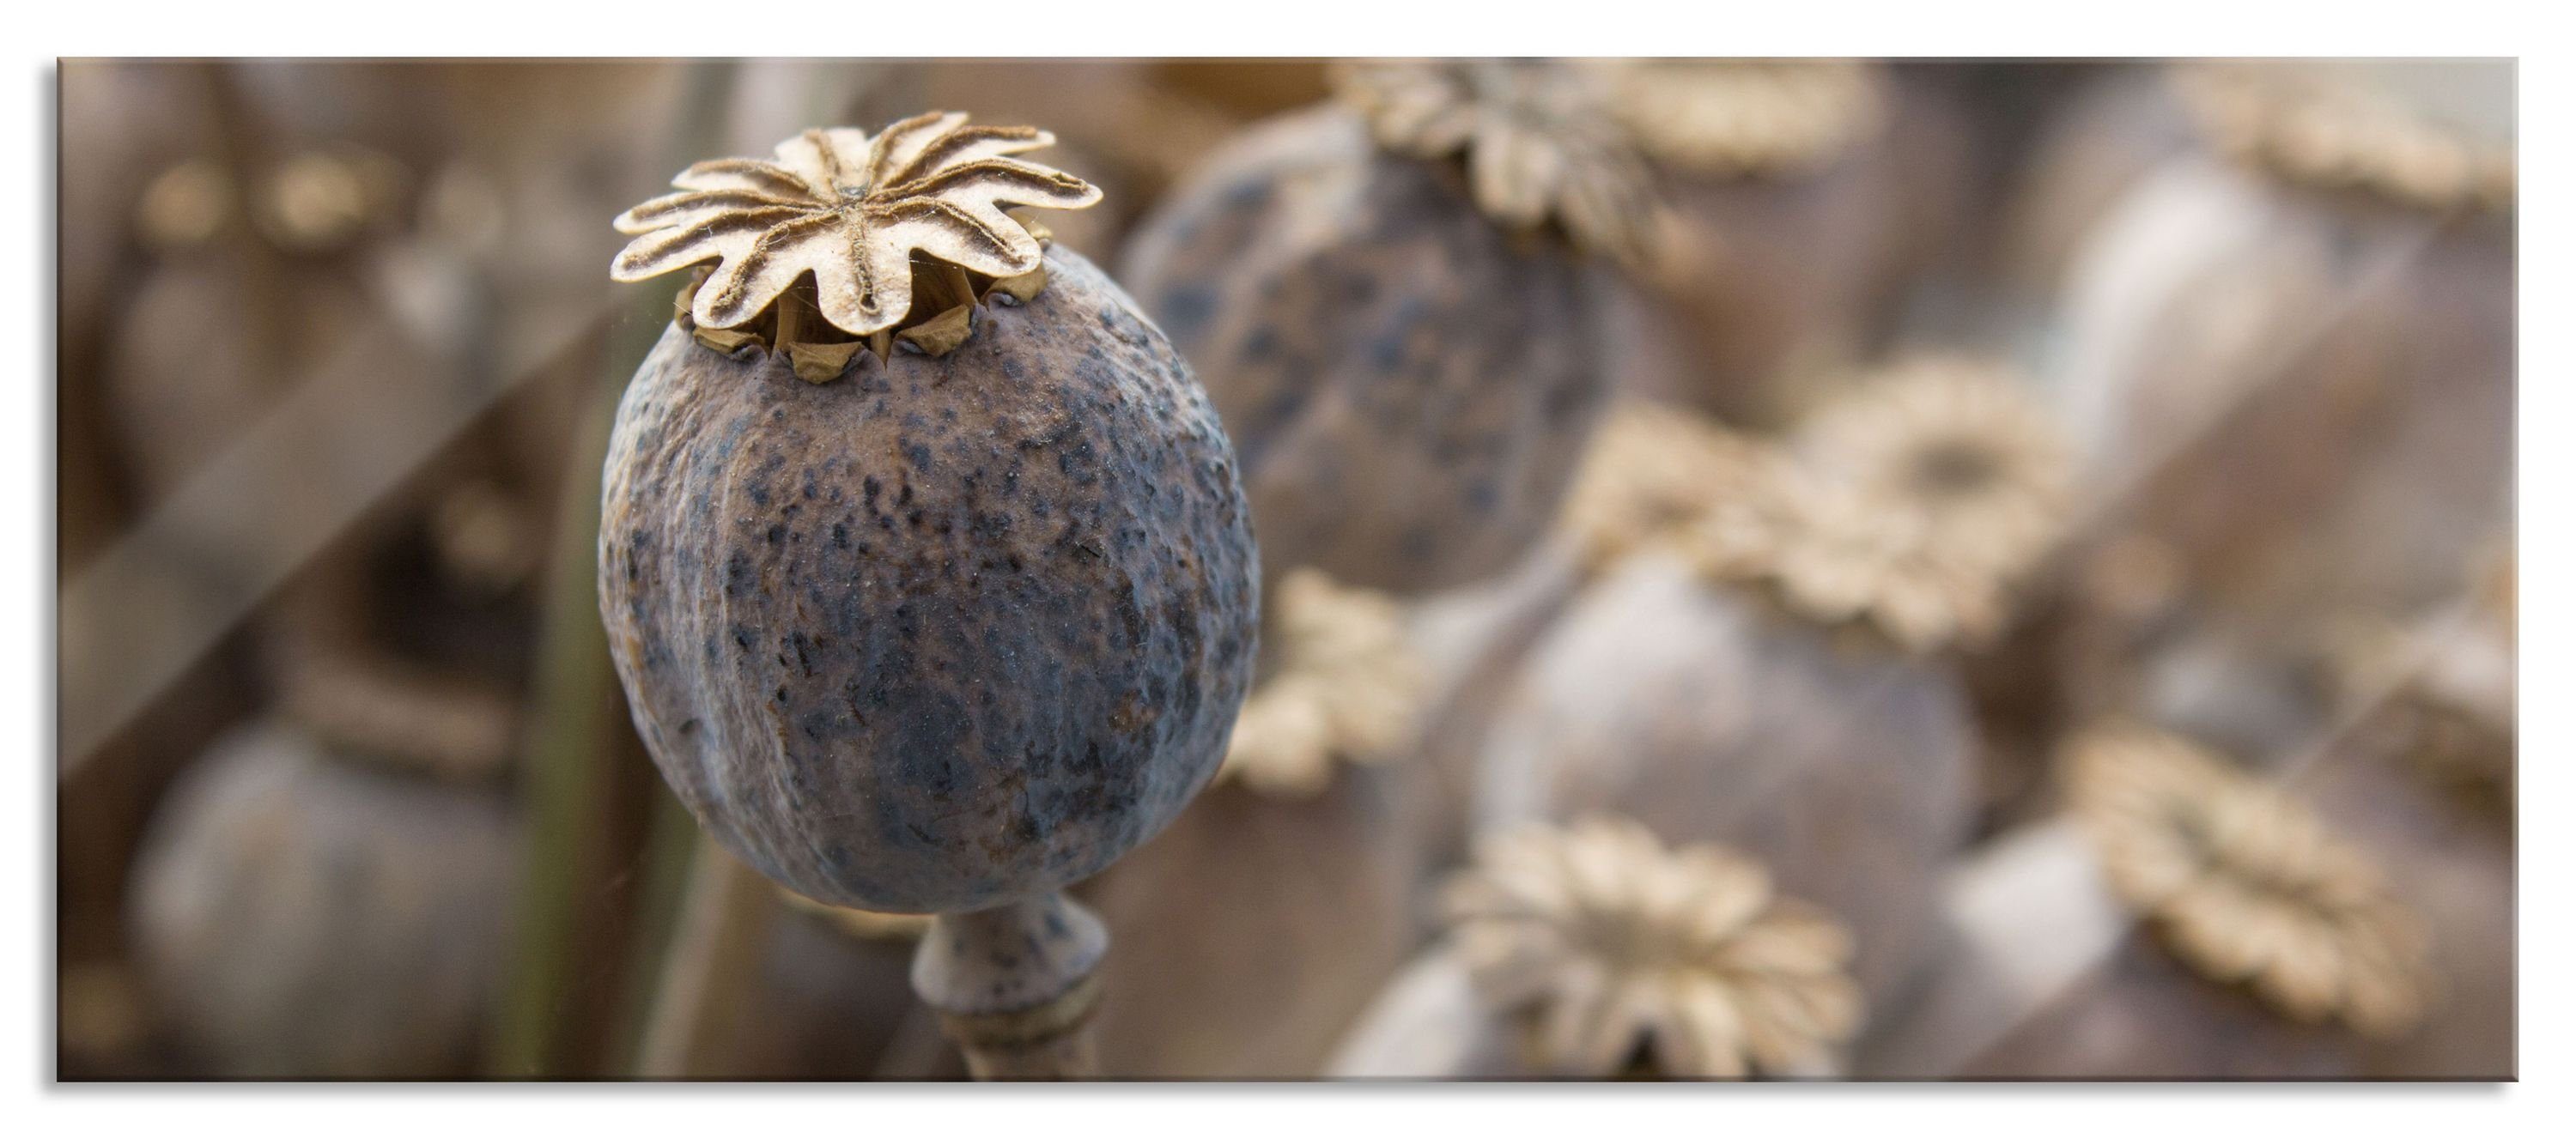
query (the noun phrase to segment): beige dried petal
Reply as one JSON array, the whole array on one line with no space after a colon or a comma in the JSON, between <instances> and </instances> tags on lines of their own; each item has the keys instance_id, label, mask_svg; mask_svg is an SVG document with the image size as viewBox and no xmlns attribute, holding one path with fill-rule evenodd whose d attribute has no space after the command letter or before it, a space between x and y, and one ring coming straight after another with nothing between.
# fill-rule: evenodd
<instances>
[{"instance_id":1,"label":"beige dried petal","mask_svg":"<svg viewBox=\"0 0 2576 1139\"><path fill-rule=\"evenodd\" d=\"M1507 861L1490 857L1494 848L1486 846L1480 859L1490 873L1453 878L1443 891L1444 911L1454 923L1473 919L1481 925L1507 919L1530 919L1546 925L1576 905L1574 892L1565 875L1558 872L1549 854L1549 866L1527 861Z\"/></svg>"},{"instance_id":2,"label":"beige dried petal","mask_svg":"<svg viewBox=\"0 0 2576 1139\"><path fill-rule=\"evenodd\" d=\"M1761 925L1743 930L1728 942L1722 963L1730 970L1776 973L1791 976L1833 968L1833 963L1850 959L1855 948L1847 931L1822 916L1782 904Z\"/></svg>"},{"instance_id":3,"label":"beige dried petal","mask_svg":"<svg viewBox=\"0 0 2576 1139\"><path fill-rule=\"evenodd\" d=\"M1539 1009L1540 1046L1550 1070L1568 1076L1596 1076L1608 1074L1611 1066L1589 1059L1597 1041L1620 1026L1610 1023L1612 1013L1608 1000L1613 981L1609 970L1596 959L1576 957L1563 962L1554 975L1548 996Z\"/></svg>"},{"instance_id":4,"label":"beige dried petal","mask_svg":"<svg viewBox=\"0 0 2576 1139\"><path fill-rule=\"evenodd\" d=\"M1537 1007L1535 1043L1552 1072L1595 1077L1610 1075L1645 1035L1668 1075L1722 1078L1755 1069L1788 1072L1762 1058L1795 1062L1803 1072L1819 1064L1858 1029L1858 991L1846 976L1852 949L1848 934L1811 906L1773 897L1760 864L1712 846L1669 851L1645 827L1629 819L1595 815L1565 827L1532 824L1480 838L1474 863L1443 891L1451 939L1482 999L1501 1012Z\"/></svg>"},{"instance_id":5,"label":"beige dried petal","mask_svg":"<svg viewBox=\"0 0 2576 1139\"><path fill-rule=\"evenodd\" d=\"M1309 796L1318 793L1329 783L1332 730L1325 712L1304 695L1303 686L1287 684L1249 698L1238 718L1221 773L1267 794Z\"/></svg>"},{"instance_id":6,"label":"beige dried petal","mask_svg":"<svg viewBox=\"0 0 2576 1139\"><path fill-rule=\"evenodd\" d=\"M1791 175L1823 166L1883 132L1887 117L1887 96L1877 67L1862 62L1814 60L1663 60L1626 60L1612 67L1613 102L1618 116L1653 160L1694 174L1719 177Z\"/></svg>"},{"instance_id":7,"label":"beige dried petal","mask_svg":"<svg viewBox=\"0 0 2576 1139\"><path fill-rule=\"evenodd\" d=\"M777 895L793 909L821 915L850 936L866 941L916 941L928 930L931 920L930 915L884 913L824 905L782 886L777 888Z\"/></svg>"},{"instance_id":8,"label":"beige dried petal","mask_svg":"<svg viewBox=\"0 0 2576 1139\"><path fill-rule=\"evenodd\" d=\"M1922 503L1797 463L1758 463L1759 477L1747 480L1748 503L1704 513L1686 532L1681 544L1705 579L1767 587L1792 612L1821 623L1866 622L1906 651L1927 652L1988 637L2002 624L2001 576L1987 559L1964 557L1957 547L1936 540L1938 518Z\"/></svg>"},{"instance_id":9,"label":"beige dried petal","mask_svg":"<svg viewBox=\"0 0 2576 1139\"><path fill-rule=\"evenodd\" d=\"M1805 1011L1777 987L1762 987L1743 990L1738 997L1738 1010L1742 1014L1749 1057L1756 1069L1772 1073L1793 1073L1810 1066L1815 1050L1806 1034Z\"/></svg>"},{"instance_id":10,"label":"beige dried petal","mask_svg":"<svg viewBox=\"0 0 2576 1139\"><path fill-rule=\"evenodd\" d=\"M1537 134L1507 122L1481 122L1469 149L1469 181L1478 204L1488 215L1513 228L1532 228L1544 221L1562 171L1563 159Z\"/></svg>"},{"instance_id":11,"label":"beige dried petal","mask_svg":"<svg viewBox=\"0 0 2576 1139\"><path fill-rule=\"evenodd\" d=\"M775 162L730 157L694 165L673 180L679 192L641 203L614 220L619 231L638 236L612 262L612 278L632 282L714 260L716 269L697 290L689 315L703 329L727 329L750 323L809 273L822 316L844 332L861 339L894 328L911 316L916 255L993 277L1013 277L1037 269L1043 250L1038 238L1005 207L1081 208L1099 201L1098 189L1070 174L1008 156L1053 144L1051 135L1035 129L968 127L963 113L930 113L893 124L873 139L851 128L809 130L778 145Z\"/></svg>"},{"instance_id":12,"label":"beige dried petal","mask_svg":"<svg viewBox=\"0 0 2576 1139\"><path fill-rule=\"evenodd\" d=\"M1651 923L1677 925L1698 909L1707 892L1708 885L1685 869L1670 863L1662 863L1632 872L1631 905L1640 919Z\"/></svg>"},{"instance_id":13,"label":"beige dried petal","mask_svg":"<svg viewBox=\"0 0 2576 1139\"><path fill-rule=\"evenodd\" d=\"M1703 892L1697 905L1680 915L1681 928L1693 942L1711 945L1730 945L1733 940L1746 934L1748 926L1776 907L1766 876L1748 878L1730 875L1723 879L1712 880Z\"/></svg>"},{"instance_id":14,"label":"beige dried petal","mask_svg":"<svg viewBox=\"0 0 2576 1139\"><path fill-rule=\"evenodd\" d=\"M1761 525L1743 506L1756 497L1768 453L1758 444L1699 414L1637 399L1614 404L1594 434L1559 514L1580 545L1587 568L1595 572L1639 549L1673 542L1694 526L1710 530L1694 540L1733 551L1758 543Z\"/></svg>"},{"instance_id":15,"label":"beige dried petal","mask_svg":"<svg viewBox=\"0 0 2576 1139\"><path fill-rule=\"evenodd\" d=\"M2143 834L2115 832L2098 838L2112 855L2108 868L2123 896L2151 905L2190 887L2199 877L2203 861L2184 838L2166 831Z\"/></svg>"},{"instance_id":16,"label":"beige dried petal","mask_svg":"<svg viewBox=\"0 0 2576 1139\"><path fill-rule=\"evenodd\" d=\"M1684 983L1688 978L1668 974L1655 979L1665 989L1649 1009L1646 1031L1650 1059L1657 1069L1669 1076L1692 1078L1710 1065L1705 1058L1707 1039L1693 1022L1693 1015L1686 1006L1687 994Z\"/></svg>"},{"instance_id":17,"label":"beige dried petal","mask_svg":"<svg viewBox=\"0 0 2576 1139\"><path fill-rule=\"evenodd\" d=\"M1644 828L1629 821L1595 817L1576 823L1576 829L1586 840L1557 847L1560 868L1571 894L1589 908L1618 911L1635 909L1634 869L1640 862L1638 845L1631 840Z\"/></svg>"},{"instance_id":18,"label":"beige dried petal","mask_svg":"<svg viewBox=\"0 0 2576 1139\"><path fill-rule=\"evenodd\" d=\"M1305 567L1287 574L1273 592L1276 666L1247 701L1239 717L1220 778L1238 778L1257 791L1291 797L1311 797L1328 787L1339 762L1370 764L1388 761L1411 741L1429 685L1429 672L1405 631L1401 606L1383 593L1341 586L1319 571Z\"/></svg>"},{"instance_id":19,"label":"beige dried petal","mask_svg":"<svg viewBox=\"0 0 2576 1139\"><path fill-rule=\"evenodd\" d=\"M787 350L793 372L801 379L817 384L830 382L846 372L863 345L854 341L840 344L789 344Z\"/></svg>"},{"instance_id":20,"label":"beige dried petal","mask_svg":"<svg viewBox=\"0 0 2576 1139\"><path fill-rule=\"evenodd\" d=\"M2123 726L2095 729L2071 740L2065 759L2070 801L2097 842L2108 881L2123 899L2152 918L2168 944L2191 966L2217 981L2242 982L2282 1013L2306 1021L2337 1019L2371 1034L2396 1031L2421 1010L2428 950L2411 916L2385 896L2377 868L2293 798L2173 736Z\"/></svg>"},{"instance_id":21,"label":"beige dried petal","mask_svg":"<svg viewBox=\"0 0 2576 1139\"><path fill-rule=\"evenodd\" d=\"M1963 357L1928 355L1909 358L1872 374L1799 427L1792 445L1803 462L1821 477L1924 517L1928 523L1920 538L1943 563L1975 568L1997 579L2009 580L2030 571L2055 544L2071 511L2075 472L2072 446L2065 431L2024 380L1999 365Z\"/></svg>"},{"instance_id":22,"label":"beige dried petal","mask_svg":"<svg viewBox=\"0 0 2576 1139\"><path fill-rule=\"evenodd\" d=\"M2271 958L2262 973L2261 981L2277 1002L2299 1019L2316 1023L2330 1018L2346 994L2344 958L2331 935L2292 927L2275 941Z\"/></svg>"},{"instance_id":23,"label":"beige dried petal","mask_svg":"<svg viewBox=\"0 0 2576 1139\"><path fill-rule=\"evenodd\" d=\"M906 328L896 337L930 356L944 356L962 344L971 334L973 308L969 305L959 305L948 309L926 322Z\"/></svg>"},{"instance_id":24,"label":"beige dried petal","mask_svg":"<svg viewBox=\"0 0 2576 1139\"><path fill-rule=\"evenodd\" d=\"M1377 143L1395 153L1428 160L1464 159L1471 193L1480 210L1507 227L1527 230L1553 222L1580 248L1643 271L1660 273L1668 222L1651 174L1622 127L1609 116L1596 69L1559 61L1449 60L1348 62L1335 70L1338 93L1365 118Z\"/></svg>"},{"instance_id":25,"label":"beige dried petal","mask_svg":"<svg viewBox=\"0 0 2576 1139\"><path fill-rule=\"evenodd\" d=\"M1806 975L1793 986L1809 1009L1822 1039L1844 1039L1857 1032L1865 1017L1865 997L1858 983L1848 975L1840 973Z\"/></svg>"},{"instance_id":26,"label":"beige dried petal","mask_svg":"<svg viewBox=\"0 0 2576 1139\"><path fill-rule=\"evenodd\" d=\"M1704 1079L1743 1079L1749 1072L1750 1050L1743 1021L1729 989L1721 981L1703 974L1687 974L1673 978L1667 1022L1672 1026L1671 1034L1658 1033L1656 1054L1670 1076Z\"/></svg>"},{"instance_id":27,"label":"beige dried petal","mask_svg":"<svg viewBox=\"0 0 2576 1139\"><path fill-rule=\"evenodd\" d=\"M2422 1019L2426 997L2426 985L2404 961L2363 949L2351 954L2345 992L2345 1016L2359 1031L2376 1036L2398 1036Z\"/></svg>"},{"instance_id":28,"label":"beige dried petal","mask_svg":"<svg viewBox=\"0 0 2576 1139\"><path fill-rule=\"evenodd\" d=\"M2515 159L2510 141L2486 139L2395 102L2386 95L2304 63L2272 61L2262 63L2208 62L2175 66L2169 79L2205 138L2234 160L2292 183L2332 190L2358 189L2427 211L2510 209L2516 196Z\"/></svg>"}]
</instances>

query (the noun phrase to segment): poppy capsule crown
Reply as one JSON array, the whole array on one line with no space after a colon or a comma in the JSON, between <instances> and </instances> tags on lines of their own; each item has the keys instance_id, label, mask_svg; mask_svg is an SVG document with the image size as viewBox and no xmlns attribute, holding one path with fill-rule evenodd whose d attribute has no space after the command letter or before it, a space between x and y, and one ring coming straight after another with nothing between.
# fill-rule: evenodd
<instances>
[{"instance_id":1,"label":"poppy capsule crown","mask_svg":"<svg viewBox=\"0 0 2576 1139\"><path fill-rule=\"evenodd\" d=\"M636 236L612 263L612 278L631 282L715 262L687 296L685 315L699 329L732 330L760 323L782 304L806 299L833 331L813 328L818 340L865 340L931 322L1000 288L1022 301L1040 287L1044 232L1005 212L1007 207L1082 208L1100 201L1099 189L1070 174L1013 156L1052 145L1052 134L1029 127L971 126L962 112L931 112L892 124L873 138L854 128L810 129L777 145L774 160L724 158L694 164L672 181L678 191L643 203L615 218L616 229ZM791 322L771 337L773 347L798 331ZM960 277L963 289L944 287Z\"/></svg>"}]
</instances>

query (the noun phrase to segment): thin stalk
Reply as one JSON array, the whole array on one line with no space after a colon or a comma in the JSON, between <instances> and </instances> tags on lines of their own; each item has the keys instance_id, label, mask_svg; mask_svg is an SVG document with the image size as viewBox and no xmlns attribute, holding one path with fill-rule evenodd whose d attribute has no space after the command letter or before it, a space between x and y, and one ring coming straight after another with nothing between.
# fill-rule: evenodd
<instances>
[{"instance_id":1,"label":"thin stalk","mask_svg":"<svg viewBox=\"0 0 2576 1139\"><path fill-rule=\"evenodd\" d=\"M604 462L617 401L634 370L669 320L669 297L642 289L612 328L604 373L568 463L559 514L529 745L521 764L522 798L527 824L511 972L491 1037L488 1063L495 1076L540 1079L574 1073L571 1039L580 1002L584 907L607 896L625 868L603 848L603 836L617 829L615 787L626 728L619 720L620 695L598 611L596 565L600 502L595 479ZM695 156L718 134L736 70L731 63L698 64L683 122L671 133L675 151Z\"/></svg>"},{"instance_id":2,"label":"thin stalk","mask_svg":"<svg viewBox=\"0 0 2576 1139\"><path fill-rule=\"evenodd\" d=\"M638 883L631 943L627 951L626 974L620 986L622 1002L616 1015L615 1042L605 1068L628 1073L638 1068L658 989L682 926L681 909L686 905L701 831L694 817L658 778L650 779L654 792Z\"/></svg>"},{"instance_id":3,"label":"thin stalk","mask_svg":"<svg viewBox=\"0 0 2576 1139\"><path fill-rule=\"evenodd\" d=\"M640 1049L637 1074L647 1079L677 1079L724 1075L726 1012L741 1005L744 994L757 979L760 962L779 906L775 888L769 881L709 840L700 838L693 860L689 888Z\"/></svg>"},{"instance_id":4,"label":"thin stalk","mask_svg":"<svg viewBox=\"0 0 2576 1139\"><path fill-rule=\"evenodd\" d=\"M526 824L511 973L490 1046L491 1072L507 1078L545 1078L568 1074L567 1037L572 1020L578 917L592 887L602 878L593 838L607 829L611 797L600 793L617 754L608 742L623 727L615 722L617 684L597 610L595 571L599 500L590 482L604 460L615 393L598 392L567 464L557 523L528 744L521 757L520 792ZM627 359L641 312L635 312L613 332L610 360Z\"/></svg>"},{"instance_id":5,"label":"thin stalk","mask_svg":"<svg viewBox=\"0 0 2576 1139\"><path fill-rule=\"evenodd\" d=\"M938 915L919 946L911 975L916 994L941 1014L943 1028L964 1054L970 1072L977 1080L1060 1080L1093 1078L1098 1074L1092 1020L1100 996L1096 973L1109 944L1106 929L1095 915L1056 892L978 911Z\"/></svg>"}]
</instances>

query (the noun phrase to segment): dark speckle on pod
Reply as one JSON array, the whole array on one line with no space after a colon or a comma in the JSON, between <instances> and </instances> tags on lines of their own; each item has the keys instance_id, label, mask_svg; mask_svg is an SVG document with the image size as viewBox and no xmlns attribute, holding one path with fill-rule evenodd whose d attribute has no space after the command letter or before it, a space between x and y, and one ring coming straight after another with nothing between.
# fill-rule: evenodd
<instances>
[{"instance_id":1,"label":"dark speckle on pod","mask_svg":"<svg viewBox=\"0 0 2576 1139\"><path fill-rule=\"evenodd\" d=\"M1287 116L1240 138L1144 223L1127 250L1123 276L1203 379L1240 453L1268 573L1310 564L1354 585L1410 593L1456 586L1501 572L1525 552L1550 520L1606 392L1597 363L1594 270L1553 237L1508 232L1479 212L1455 169L1380 152L1354 113L1331 107Z\"/></svg>"},{"instance_id":2,"label":"dark speckle on pod","mask_svg":"<svg viewBox=\"0 0 2576 1139\"><path fill-rule=\"evenodd\" d=\"M763 873L824 904L897 912L962 912L1045 892L1088 876L1163 827L1214 772L1250 678L1258 597L1254 549L1233 451L1187 365L1120 289L1080 256L1056 248L1045 255L1050 284L1028 304L977 309L972 335L948 356L866 354L838 381L813 385L759 350L720 356L673 328L639 370L619 410L606 469L600 557L603 614L639 730L667 780L714 837Z\"/></svg>"}]
</instances>

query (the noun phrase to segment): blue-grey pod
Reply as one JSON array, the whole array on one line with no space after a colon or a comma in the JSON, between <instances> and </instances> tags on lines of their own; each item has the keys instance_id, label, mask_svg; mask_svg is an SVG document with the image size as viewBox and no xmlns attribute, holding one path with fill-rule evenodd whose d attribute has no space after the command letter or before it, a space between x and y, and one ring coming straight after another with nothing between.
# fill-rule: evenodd
<instances>
[{"instance_id":1,"label":"blue-grey pod","mask_svg":"<svg viewBox=\"0 0 2576 1139\"><path fill-rule=\"evenodd\" d=\"M509 914L491 902L508 891L518 822L495 788L423 778L403 760L337 744L283 718L254 722L221 738L181 777L154 818L138 856L129 918L146 989L191 1075L243 1079L422 1079L464 1076L502 983Z\"/></svg>"},{"instance_id":2,"label":"blue-grey pod","mask_svg":"<svg viewBox=\"0 0 2576 1139\"><path fill-rule=\"evenodd\" d=\"M1075 253L1046 249L998 205L1078 205L1098 195L1076 178L1003 155L1045 144L1043 132L962 127L963 115L925 115L879 134L816 130L780 146L780 163L703 162L678 180L684 191L620 219L639 239L618 265L622 276L656 269L638 250L726 258L639 370L619 409L606 468L599 562L603 616L639 731L666 778L714 838L766 875L819 902L879 911L958 913L1043 893L1090 875L1162 828L1214 772L1251 673L1258 602L1256 557L1232 449L1187 365L1117 286ZM808 229L845 235L807 248L772 240L773 263L744 265L716 206L735 181L792 201ZM884 224L944 186L982 224L953 241ZM883 273L883 245L909 243L915 277L900 289ZM780 261L807 266L819 283L769 274Z\"/></svg>"},{"instance_id":3,"label":"blue-grey pod","mask_svg":"<svg viewBox=\"0 0 2576 1139\"><path fill-rule=\"evenodd\" d=\"M1582 71L1566 66L1452 61L1355 65L1341 77L1347 103L1282 116L1227 146L1136 229L1121 272L1204 379L1242 456L1269 577L1308 564L1352 585L1406 594L1450 588L1500 574L1526 553L1548 524L1608 391L1598 349L1597 297L1607 286L1597 260L1644 263L1655 254L1661 216L1641 166L1591 110ZM1462 121L1483 124L1474 132L1439 129Z\"/></svg>"}]
</instances>

